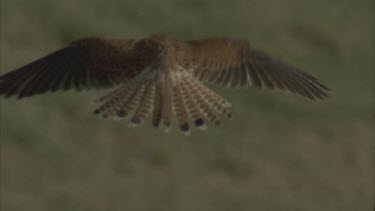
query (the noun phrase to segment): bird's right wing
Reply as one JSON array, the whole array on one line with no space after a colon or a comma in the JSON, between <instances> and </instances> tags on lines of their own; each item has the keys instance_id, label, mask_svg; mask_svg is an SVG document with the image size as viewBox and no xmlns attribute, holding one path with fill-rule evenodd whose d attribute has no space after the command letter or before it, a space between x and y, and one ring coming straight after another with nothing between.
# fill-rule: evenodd
<instances>
[{"instance_id":1,"label":"bird's right wing","mask_svg":"<svg viewBox=\"0 0 375 211\"><path fill-rule=\"evenodd\" d=\"M194 75L200 80L229 87L243 87L251 85L258 88L265 87L273 89L277 88L290 91L312 99L323 99L327 97L326 93L329 89L320 83L318 79L290 65L284 63L274 58L260 50L250 47L250 44L246 41L223 38L218 39L214 39L187 41L192 50L194 65Z\"/></svg>"},{"instance_id":2,"label":"bird's right wing","mask_svg":"<svg viewBox=\"0 0 375 211\"><path fill-rule=\"evenodd\" d=\"M54 92L60 89L67 90L73 88L78 90L84 88L97 88L108 87L133 77L136 73L132 59L132 51L135 41L133 40L113 40L94 37L78 40L73 42L69 45L35 61L20 68L0 76L0 95L7 97L15 95L20 98L43 93L50 91Z\"/></svg>"}]
</instances>

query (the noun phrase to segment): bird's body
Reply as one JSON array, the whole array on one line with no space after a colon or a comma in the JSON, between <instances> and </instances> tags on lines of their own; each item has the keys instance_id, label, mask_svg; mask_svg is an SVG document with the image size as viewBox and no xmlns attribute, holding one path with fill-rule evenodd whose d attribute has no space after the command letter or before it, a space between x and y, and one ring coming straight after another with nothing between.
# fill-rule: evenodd
<instances>
[{"instance_id":1,"label":"bird's body","mask_svg":"<svg viewBox=\"0 0 375 211\"><path fill-rule=\"evenodd\" d=\"M262 51L251 48L247 41L222 38L216 38L203 40L185 41L162 35L155 35L141 40L123 39L109 39L97 37L87 38L75 41L66 47L13 71L0 76L0 95L7 97L15 95L21 98L50 91L90 88L102 88L120 86L107 95L98 99L102 105L93 112L104 117L122 118L132 113L131 123L136 125L142 122L148 114L152 114L152 124L157 127L161 123L169 129L175 116L181 131L189 132L191 123L201 128L205 128L206 123L219 124L222 116L231 117L230 110L231 104L205 86L202 82L209 82L230 87L243 87L247 86L277 88L290 91L312 99L323 99L327 96L325 92L327 88L321 84L312 76L272 58Z\"/></svg>"}]
</instances>

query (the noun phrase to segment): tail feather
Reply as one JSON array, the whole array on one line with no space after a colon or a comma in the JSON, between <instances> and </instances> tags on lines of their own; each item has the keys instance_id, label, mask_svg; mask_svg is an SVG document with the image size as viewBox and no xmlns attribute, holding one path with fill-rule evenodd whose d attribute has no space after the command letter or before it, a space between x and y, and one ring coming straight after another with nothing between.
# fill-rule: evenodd
<instances>
[{"instance_id":1,"label":"tail feather","mask_svg":"<svg viewBox=\"0 0 375 211\"><path fill-rule=\"evenodd\" d=\"M219 114L216 112L215 111L209 103L207 103L203 96L199 93L198 87L194 86L196 85L191 82L192 81L185 78L182 80L191 88L193 97L195 98L201 110L205 115L209 122L213 123L215 125L220 125L220 121Z\"/></svg>"},{"instance_id":2,"label":"tail feather","mask_svg":"<svg viewBox=\"0 0 375 211\"><path fill-rule=\"evenodd\" d=\"M215 108L218 113L222 115L227 115L227 117L231 117L231 114L229 113L229 109L231 106L231 104L221 97L214 92L209 89L199 82L195 81L194 79L190 79L193 84L198 88L200 92L203 96L207 103L211 104L213 108Z\"/></svg>"},{"instance_id":3,"label":"tail feather","mask_svg":"<svg viewBox=\"0 0 375 211\"><path fill-rule=\"evenodd\" d=\"M106 103L112 100L116 97L116 98L120 98L121 97L126 96L134 89L134 85L132 84L128 84L113 91L104 96L100 97L101 98L95 99L96 104L97 103Z\"/></svg>"},{"instance_id":4,"label":"tail feather","mask_svg":"<svg viewBox=\"0 0 375 211\"><path fill-rule=\"evenodd\" d=\"M94 111L95 114L102 114L102 118L106 118L110 116L114 117L116 116L122 118L126 116L128 112L128 111L121 108L124 103L128 101L132 98L134 97L135 93L137 93L140 86L144 85L143 84L142 82L139 82L135 85L129 85L122 87L103 97L98 100L100 101L104 101L104 104Z\"/></svg>"},{"instance_id":5,"label":"tail feather","mask_svg":"<svg viewBox=\"0 0 375 211\"><path fill-rule=\"evenodd\" d=\"M181 92L181 90L180 83L176 83L174 87L173 86L173 90L174 96L173 94L174 102L174 108L178 123L179 127L181 131L187 134L189 134L190 130L189 122L189 118L187 110L185 105L183 96Z\"/></svg>"},{"instance_id":6,"label":"tail feather","mask_svg":"<svg viewBox=\"0 0 375 211\"><path fill-rule=\"evenodd\" d=\"M170 75L166 73L162 74L161 86L162 92L163 107L162 110L162 117L163 123L167 129L168 132L168 129L171 125L172 118L173 114L173 108L172 101L173 101L172 97L173 86L173 82Z\"/></svg>"},{"instance_id":7,"label":"tail feather","mask_svg":"<svg viewBox=\"0 0 375 211\"><path fill-rule=\"evenodd\" d=\"M139 106L137 108L133 116L130 121L131 121L132 124L137 125L141 123L147 115L151 112L152 104L153 102L155 89L152 81L148 81L142 96L140 100Z\"/></svg>"},{"instance_id":8,"label":"tail feather","mask_svg":"<svg viewBox=\"0 0 375 211\"><path fill-rule=\"evenodd\" d=\"M139 102L141 97L144 92L145 88L145 84L143 83L139 83L136 88L133 92L129 97L128 99L122 101L122 102L119 106L116 111L116 115L118 118L122 118L124 116L121 114L127 114L134 110L134 109L137 105Z\"/></svg>"},{"instance_id":9,"label":"tail feather","mask_svg":"<svg viewBox=\"0 0 375 211\"><path fill-rule=\"evenodd\" d=\"M161 120L162 110L162 98L161 85L157 80L155 87L154 102L153 113L152 120L152 124L155 126L153 127L158 127L159 124Z\"/></svg>"},{"instance_id":10,"label":"tail feather","mask_svg":"<svg viewBox=\"0 0 375 211\"><path fill-rule=\"evenodd\" d=\"M191 118L196 126L202 129L205 129L206 127L204 115L201 110L198 103L194 98L192 92L191 94L192 91L185 82L186 81L181 81L181 87L182 93L183 93L187 108Z\"/></svg>"},{"instance_id":11,"label":"tail feather","mask_svg":"<svg viewBox=\"0 0 375 211\"><path fill-rule=\"evenodd\" d=\"M220 96L218 95L214 92L209 89L199 82L194 80L193 78L188 78L188 81L198 89L200 94L201 94L206 102L211 105L211 107L215 109L220 115L226 115L229 119L231 116L231 114L229 109L231 106L231 104Z\"/></svg>"}]
</instances>

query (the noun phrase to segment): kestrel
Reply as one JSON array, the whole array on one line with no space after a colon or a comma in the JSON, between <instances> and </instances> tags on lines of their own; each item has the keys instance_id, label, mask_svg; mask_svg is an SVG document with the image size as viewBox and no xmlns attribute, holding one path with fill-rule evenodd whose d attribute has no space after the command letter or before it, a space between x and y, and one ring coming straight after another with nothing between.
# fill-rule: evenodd
<instances>
[{"instance_id":1,"label":"kestrel","mask_svg":"<svg viewBox=\"0 0 375 211\"><path fill-rule=\"evenodd\" d=\"M262 51L254 48L246 41L242 40L223 38L214 38L202 40L192 40L186 41L163 35L153 35L147 38L138 40L132 39L112 39L97 37L84 38L73 42L67 46L20 68L0 76L0 94L6 97L15 96L21 98L59 90L99 88L119 87L96 101L102 105L93 112L105 118L109 117L120 119L131 114L130 123L134 125L140 124L148 114L152 114L152 124L156 127L162 124L169 129L175 117L178 126L183 132L188 133L192 125L202 129L208 124L219 125L222 117L231 117L230 109L232 105L219 95L205 86L205 82L231 87L243 87L252 86L258 88L265 88L286 90L313 99L323 99L327 97L326 93L329 89L323 85L314 77L296 68L271 57Z\"/></svg>"}]
</instances>

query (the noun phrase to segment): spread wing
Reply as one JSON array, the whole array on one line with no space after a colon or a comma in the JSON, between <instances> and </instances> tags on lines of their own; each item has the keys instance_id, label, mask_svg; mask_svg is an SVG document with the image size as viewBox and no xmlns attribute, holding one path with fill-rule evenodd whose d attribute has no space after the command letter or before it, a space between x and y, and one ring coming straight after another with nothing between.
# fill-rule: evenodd
<instances>
[{"instance_id":1,"label":"spread wing","mask_svg":"<svg viewBox=\"0 0 375 211\"><path fill-rule=\"evenodd\" d=\"M79 90L83 88L99 88L108 87L132 77L136 74L132 62L131 52L135 41L131 40L112 40L94 37L78 40L73 42L69 45L20 68L0 76L0 95L5 95L5 97L16 95L20 98L50 91L54 92L60 89L65 90L73 88Z\"/></svg>"},{"instance_id":2,"label":"spread wing","mask_svg":"<svg viewBox=\"0 0 375 211\"><path fill-rule=\"evenodd\" d=\"M242 87L250 85L260 88L265 87L273 89L277 88L290 91L312 99L323 99L327 97L326 93L329 89L320 83L318 79L294 67L273 58L260 50L251 48L248 42L239 40L221 39L210 39L206 40L187 41L191 45L194 67L194 75L200 80L230 87Z\"/></svg>"}]
</instances>

